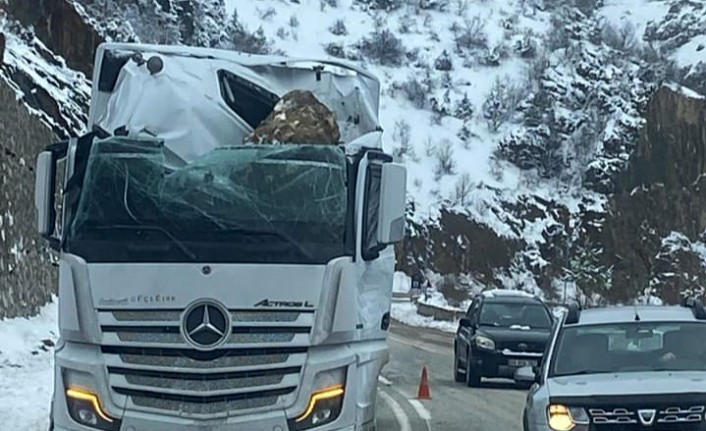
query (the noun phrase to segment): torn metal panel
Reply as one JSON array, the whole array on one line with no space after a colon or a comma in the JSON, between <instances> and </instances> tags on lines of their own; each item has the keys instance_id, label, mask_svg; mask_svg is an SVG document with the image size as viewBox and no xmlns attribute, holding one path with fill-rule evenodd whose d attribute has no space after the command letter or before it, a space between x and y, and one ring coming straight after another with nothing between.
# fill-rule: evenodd
<instances>
[{"instance_id":1,"label":"torn metal panel","mask_svg":"<svg viewBox=\"0 0 706 431\"><path fill-rule=\"evenodd\" d=\"M93 82L102 82L94 91L89 127L99 127L111 133L123 127L131 136L146 134L163 139L167 148L185 162L192 161L216 147L241 144L246 136L251 133L258 116L248 115L254 112L264 112L267 116L277 99L293 89L309 90L336 115L342 135L341 140L346 144L373 133L375 145L380 148L378 112L380 85L377 79L365 71L343 62L291 59L286 57L248 55L229 51L199 48L126 44L103 44L98 50ZM148 60L157 55L162 63L160 68L148 67ZM105 68L101 67L106 52L112 57ZM110 74L117 74L113 87L109 89ZM122 66L115 66L117 58L123 57Z\"/></svg>"}]
</instances>

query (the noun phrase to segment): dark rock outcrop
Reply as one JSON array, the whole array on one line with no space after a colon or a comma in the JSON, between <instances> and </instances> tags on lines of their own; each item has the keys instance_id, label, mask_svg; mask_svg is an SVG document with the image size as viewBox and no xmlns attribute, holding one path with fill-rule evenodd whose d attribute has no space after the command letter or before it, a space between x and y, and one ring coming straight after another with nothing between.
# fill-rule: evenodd
<instances>
[{"instance_id":1,"label":"dark rock outcrop","mask_svg":"<svg viewBox=\"0 0 706 431\"><path fill-rule=\"evenodd\" d=\"M0 318L31 315L37 312L40 307L49 301L56 288L56 271L46 247L45 241L36 234L35 227L36 216L33 204L34 186L34 165L38 148L52 142L55 138L48 127L36 116L31 114L22 102L17 100L15 91L0 79L0 135L3 139L0 143Z\"/></svg>"},{"instance_id":2,"label":"dark rock outcrop","mask_svg":"<svg viewBox=\"0 0 706 431\"><path fill-rule=\"evenodd\" d=\"M494 284L495 275L499 269L509 267L514 256L523 246L522 242L508 238L499 237L490 227L478 223L463 214L442 211L437 224L425 226L412 223L408 235L397 250L399 256L406 256L408 260L398 259L398 269L412 274L417 264L443 274L470 274L482 283Z\"/></svg>"},{"instance_id":3,"label":"dark rock outcrop","mask_svg":"<svg viewBox=\"0 0 706 431\"><path fill-rule=\"evenodd\" d=\"M688 94L669 86L662 86L651 98L646 114L646 123L628 168L618 183L619 191L612 197L602 234L605 256L610 256L614 265L612 301L627 301L651 287L660 293L665 301L674 302L685 285L670 281L675 280L670 274L693 274L691 284L705 285L704 271L694 262L702 262L703 258L686 258L695 251L689 247L665 253L665 240L675 232L692 242L700 240L706 229L706 99L695 94Z\"/></svg>"},{"instance_id":4,"label":"dark rock outcrop","mask_svg":"<svg viewBox=\"0 0 706 431\"><path fill-rule=\"evenodd\" d=\"M92 73L95 48L104 40L91 25L87 24L85 18L80 15L72 3L62 0L19 0L9 2L7 9L8 14L26 27L32 27L37 37L53 52L65 58L68 66L83 73L90 78Z\"/></svg>"}]
</instances>

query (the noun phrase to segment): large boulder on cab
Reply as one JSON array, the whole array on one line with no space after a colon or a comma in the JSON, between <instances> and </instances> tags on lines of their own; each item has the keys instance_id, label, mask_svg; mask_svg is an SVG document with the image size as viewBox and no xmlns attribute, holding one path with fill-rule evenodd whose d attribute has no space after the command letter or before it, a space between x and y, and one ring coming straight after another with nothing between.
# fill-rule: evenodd
<instances>
[{"instance_id":1,"label":"large boulder on cab","mask_svg":"<svg viewBox=\"0 0 706 431\"><path fill-rule=\"evenodd\" d=\"M257 127L251 135L246 138L246 142L258 144L303 144L338 145L341 136L335 113L318 100L312 92L303 90L293 90L283 96L266 119Z\"/></svg>"}]
</instances>

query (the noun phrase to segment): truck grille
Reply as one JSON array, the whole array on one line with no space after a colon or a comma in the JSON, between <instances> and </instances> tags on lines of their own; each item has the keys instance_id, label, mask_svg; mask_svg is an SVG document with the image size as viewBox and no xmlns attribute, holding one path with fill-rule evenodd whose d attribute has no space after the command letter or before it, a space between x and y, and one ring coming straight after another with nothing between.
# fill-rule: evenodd
<instances>
[{"instance_id":1,"label":"truck grille","mask_svg":"<svg viewBox=\"0 0 706 431\"><path fill-rule=\"evenodd\" d=\"M654 421L649 425L641 423L639 409L633 407L627 408L612 406L600 408L589 408L588 413L591 418L592 428L600 431L637 430L682 431L703 430L705 405L666 405L650 407L644 409L655 409Z\"/></svg>"},{"instance_id":2,"label":"truck grille","mask_svg":"<svg viewBox=\"0 0 706 431\"><path fill-rule=\"evenodd\" d=\"M211 351L199 351L188 344L181 333L182 310L99 310L99 316L102 333L101 349L105 356L110 387L116 393L128 397L128 408L184 416L223 416L283 408L293 403L306 359L314 316L313 311L249 311L233 310L229 311L233 326L231 334L221 346Z\"/></svg>"}]
</instances>

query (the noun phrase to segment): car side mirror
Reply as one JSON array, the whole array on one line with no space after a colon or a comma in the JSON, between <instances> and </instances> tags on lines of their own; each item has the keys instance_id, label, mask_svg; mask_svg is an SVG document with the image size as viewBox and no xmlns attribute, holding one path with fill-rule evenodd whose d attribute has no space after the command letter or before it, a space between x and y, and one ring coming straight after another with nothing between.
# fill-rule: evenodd
<instances>
[{"instance_id":1,"label":"car side mirror","mask_svg":"<svg viewBox=\"0 0 706 431\"><path fill-rule=\"evenodd\" d=\"M377 236L377 243L381 245L388 245L396 243L403 239L405 232L406 206L406 192L407 172L404 165L396 163L384 163L382 167L380 191L379 218Z\"/></svg>"},{"instance_id":2,"label":"car side mirror","mask_svg":"<svg viewBox=\"0 0 706 431\"><path fill-rule=\"evenodd\" d=\"M472 319L465 318L461 318L459 322L459 325L462 327L467 328L471 328L474 326L472 321L470 320Z\"/></svg>"}]
</instances>

